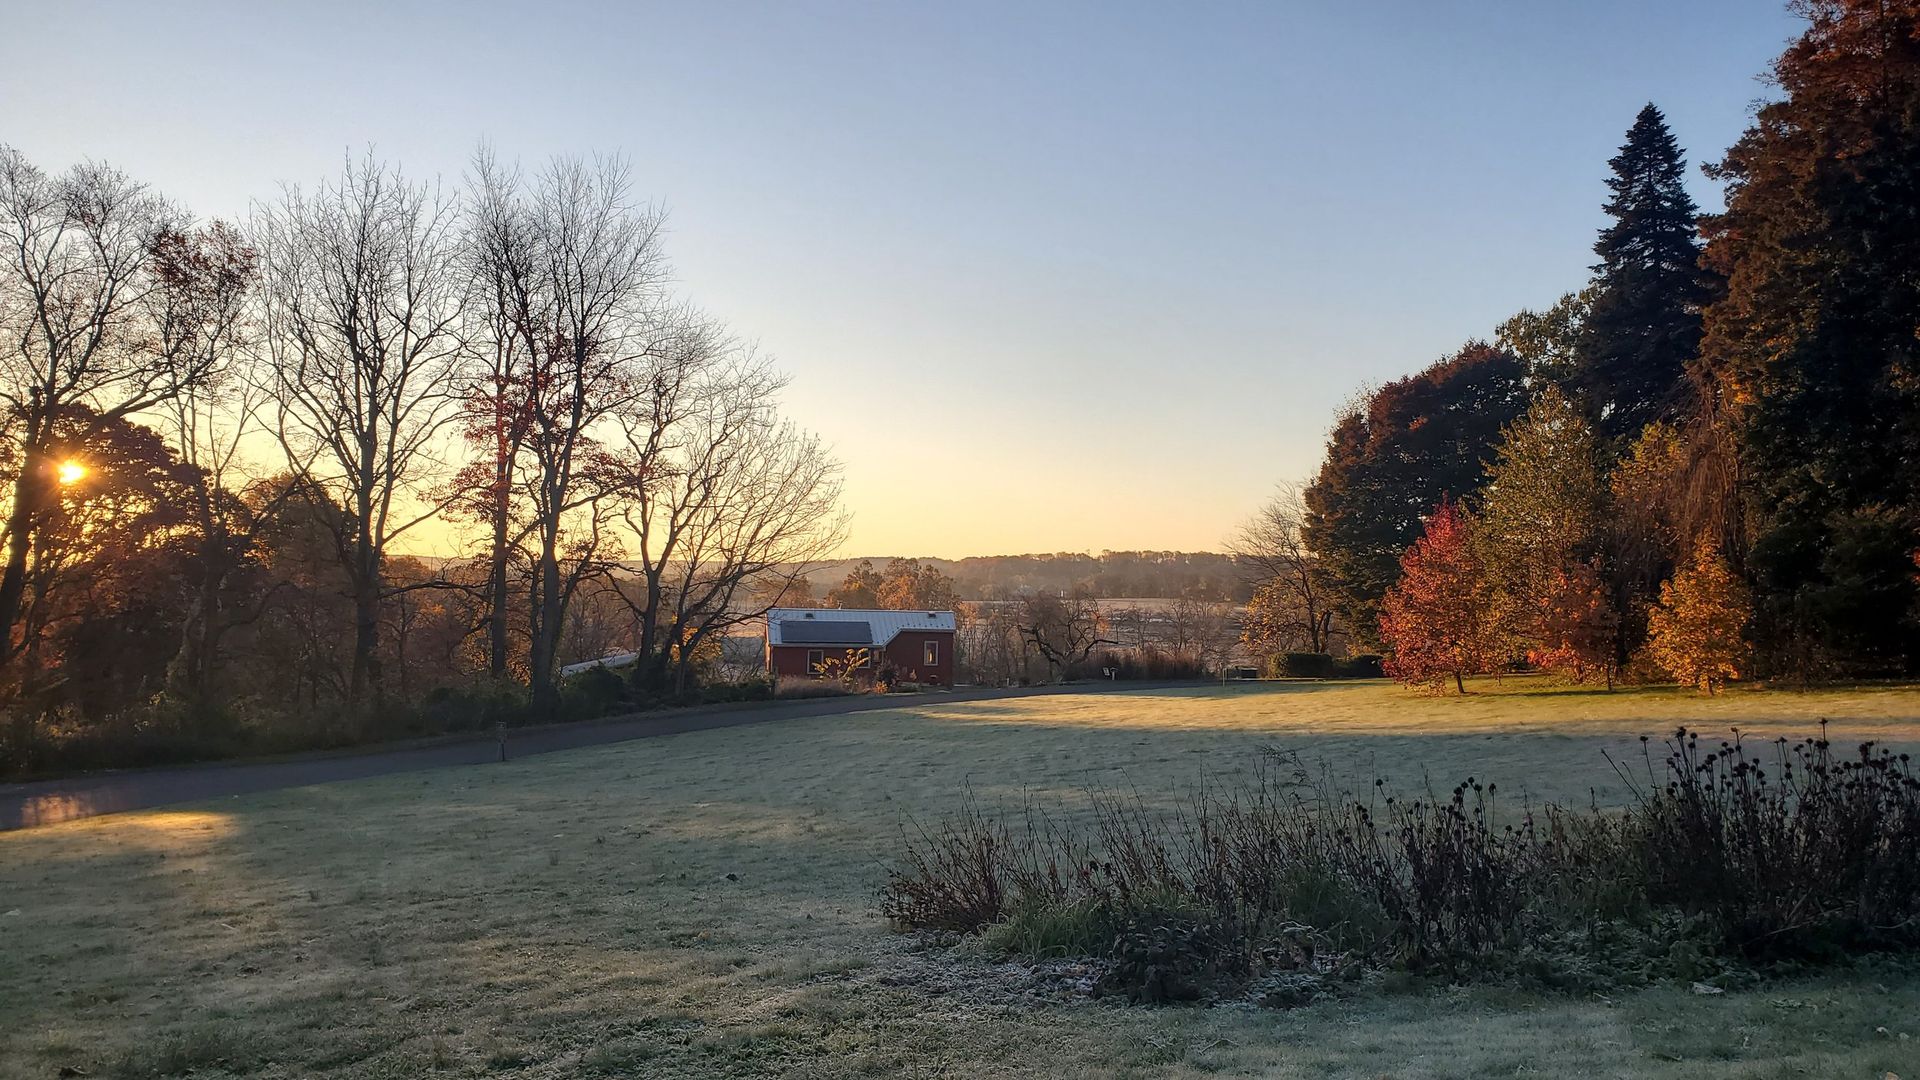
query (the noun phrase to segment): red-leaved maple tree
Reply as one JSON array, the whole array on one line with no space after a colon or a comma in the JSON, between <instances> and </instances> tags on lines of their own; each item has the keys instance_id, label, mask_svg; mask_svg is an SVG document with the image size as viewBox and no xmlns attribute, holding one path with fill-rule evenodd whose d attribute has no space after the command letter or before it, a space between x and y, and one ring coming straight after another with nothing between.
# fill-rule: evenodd
<instances>
[{"instance_id":1,"label":"red-leaved maple tree","mask_svg":"<svg viewBox=\"0 0 1920 1080\"><path fill-rule=\"evenodd\" d=\"M1489 671L1499 659L1499 627L1487 574L1471 540L1473 519L1459 504L1444 501L1426 521L1424 534L1401 558L1401 579L1384 597L1380 619L1382 639L1391 651L1384 665L1389 675L1406 684L1440 693L1450 678L1459 693L1465 694L1464 676Z\"/></svg>"}]
</instances>

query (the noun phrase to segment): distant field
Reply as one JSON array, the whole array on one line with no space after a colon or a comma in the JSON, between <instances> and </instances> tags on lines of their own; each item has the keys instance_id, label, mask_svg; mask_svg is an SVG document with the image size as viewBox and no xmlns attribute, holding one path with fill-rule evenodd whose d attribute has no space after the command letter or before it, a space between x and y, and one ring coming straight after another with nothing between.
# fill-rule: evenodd
<instances>
[{"instance_id":1,"label":"distant field","mask_svg":"<svg viewBox=\"0 0 1920 1080\"><path fill-rule=\"evenodd\" d=\"M1358 784L1384 774L1403 786L1475 775L1537 799L1620 801L1625 792L1600 752L1638 759L1641 733L1660 737L1679 724L1765 736L1806 734L1828 717L1835 740L1878 739L1920 746L1920 689L1735 694L1709 700L1671 691L1591 693L1485 683L1467 700L1422 698L1383 684L1283 684L923 706L674 736L492 765L388 777L0 834L0 1077L56 1077L63 1065L96 1076L966 1076L1251 1075L1293 1077L1913 1077L1920 1074L1920 977L1880 971L1704 997L1676 988L1585 1001L1480 989L1359 999L1287 1012L1233 1008L1134 1008L1080 998L1025 970L891 933L875 912L877 890L908 815L935 819L971 791L987 803L1078 797L1087 785L1131 785L1150 797L1251 766L1265 744L1294 749Z\"/></svg>"}]
</instances>

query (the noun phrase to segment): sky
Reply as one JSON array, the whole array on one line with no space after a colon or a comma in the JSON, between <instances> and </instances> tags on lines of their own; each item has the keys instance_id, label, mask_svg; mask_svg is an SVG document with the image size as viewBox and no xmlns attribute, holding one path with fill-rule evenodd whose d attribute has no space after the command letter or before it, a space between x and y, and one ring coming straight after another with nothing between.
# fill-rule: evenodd
<instances>
[{"instance_id":1,"label":"sky","mask_svg":"<svg viewBox=\"0 0 1920 1080\"><path fill-rule=\"evenodd\" d=\"M1280 482L1312 475L1336 410L1360 388L1404 375L1585 282L1610 158L1644 102L1660 105L1693 164L1718 158L1769 90L1757 77L1798 27L1775 0L1290 3L370 3L0 3L0 138L49 170L92 157L119 166L202 215L238 219L289 181L310 186L368 147L415 177L457 183L479 142L533 167L558 154L624 153L640 194L666 210L678 289L776 359L790 378L788 414L825 438L844 465L851 554L937 556L1054 551L1216 549ZM1703 207L1718 208L1718 188L1695 169L1691 184Z\"/></svg>"}]
</instances>

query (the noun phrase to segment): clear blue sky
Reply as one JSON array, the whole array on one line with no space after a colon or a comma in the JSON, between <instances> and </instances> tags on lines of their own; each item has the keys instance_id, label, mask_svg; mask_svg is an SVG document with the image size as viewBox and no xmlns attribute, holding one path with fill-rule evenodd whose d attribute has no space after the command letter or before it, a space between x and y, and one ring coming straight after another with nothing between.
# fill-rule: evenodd
<instances>
[{"instance_id":1,"label":"clear blue sky","mask_svg":"<svg viewBox=\"0 0 1920 1080\"><path fill-rule=\"evenodd\" d=\"M1755 79L1797 27L1774 0L1643 0L1603 3L1107 4L30 3L4 0L0 38L0 138L51 169L91 156L125 167L203 215L236 217L287 179L310 183L368 144L417 176L457 179L478 139L531 163L553 154L617 149L632 158L641 191L670 211L672 252L685 293L773 353L793 377L790 413L831 441L847 465L854 553L943 555L1052 550L1215 547L1279 480L1312 473L1333 411L1359 386L1412 371L1525 306L1541 306L1584 281L1609 158L1643 102L1661 106L1694 163L1718 157L1768 89ZM1695 172L1697 198L1717 207L1717 190Z\"/></svg>"}]
</instances>

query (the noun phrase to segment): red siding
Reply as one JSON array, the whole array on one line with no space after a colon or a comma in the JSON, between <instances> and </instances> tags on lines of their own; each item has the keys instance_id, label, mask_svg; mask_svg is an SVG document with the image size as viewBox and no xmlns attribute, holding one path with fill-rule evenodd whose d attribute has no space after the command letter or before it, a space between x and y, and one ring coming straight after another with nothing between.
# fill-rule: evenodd
<instances>
[{"instance_id":1,"label":"red siding","mask_svg":"<svg viewBox=\"0 0 1920 1080\"><path fill-rule=\"evenodd\" d=\"M886 656L905 681L949 687L953 685L955 634L951 632L903 631L885 648ZM935 665L926 665L924 649L928 642L936 645L938 654Z\"/></svg>"},{"instance_id":2,"label":"red siding","mask_svg":"<svg viewBox=\"0 0 1920 1080\"><path fill-rule=\"evenodd\" d=\"M875 659L875 665L891 664L903 680L950 687L953 683L955 634L950 631L903 631ZM809 646L793 645L768 647L769 670L774 677L812 675L807 665ZM930 641L938 647L937 663L930 666L925 663L925 647ZM845 657L846 647L822 649L826 657Z\"/></svg>"},{"instance_id":3,"label":"red siding","mask_svg":"<svg viewBox=\"0 0 1920 1080\"><path fill-rule=\"evenodd\" d=\"M804 646L771 646L769 650L769 668L774 677L791 676L805 676L813 674L806 665L809 648ZM825 649L825 655L831 657L844 656L845 649Z\"/></svg>"}]
</instances>

